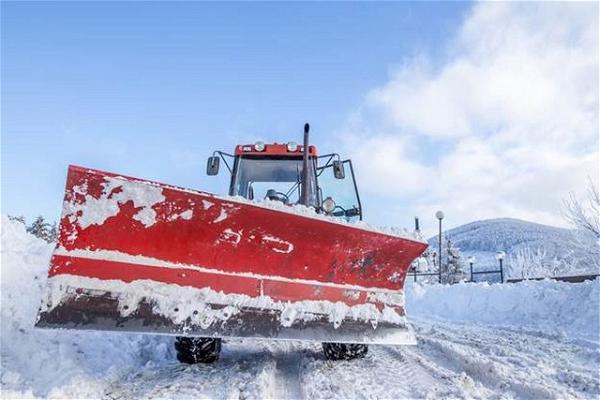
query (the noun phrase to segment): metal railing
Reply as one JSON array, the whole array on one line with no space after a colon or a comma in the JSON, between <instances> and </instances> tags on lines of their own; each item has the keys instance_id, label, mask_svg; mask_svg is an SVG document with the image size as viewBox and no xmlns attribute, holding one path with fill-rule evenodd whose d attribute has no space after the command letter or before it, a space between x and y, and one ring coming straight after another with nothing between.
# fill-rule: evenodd
<instances>
[{"instance_id":1,"label":"metal railing","mask_svg":"<svg viewBox=\"0 0 600 400\"><path fill-rule=\"evenodd\" d=\"M528 280L539 280L548 279L572 283L577 283L594 280L600 278L600 274L582 274L584 275L562 276L539 277L517 278L507 278L507 283L515 283Z\"/></svg>"},{"instance_id":2,"label":"metal railing","mask_svg":"<svg viewBox=\"0 0 600 400\"><path fill-rule=\"evenodd\" d=\"M474 275L491 274L499 274L500 276L500 282L504 284L504 277L503 268L500 264L500 268L496 270L495 270L473 271L473 266L471 263L470 268L470 275L471 277L470 282L475 282L474 277Z\"/></svg>"},{"instance_id":3,"label":"metal railing","mask_svg":"<svg viewBox=\"0 0 600 400\"><path fill-rule=\"evenodd\" d=\"M408 273L413 275L414 282L417 282L417 277L420 276L437 276L438 278L438 283L439 281L439 272L426 272L428 273L422 272L417 272L416 269L414 269Z\"/></svg>"},{"instance_id":4,"label":"metal railing","mask_svg":"<svg viewBox=\"0 0 600 400\"><path fill-rule=\"evenodd\" d=\"M501 284L504 283L504 278L503 265L501 262L498 269L492 269L480 271L473 271L473 264L470 264L470 282L475 282L475 276L479 275L490 274L499 274ZM418 277L423 276L438 276L437 282L441 283L440 279L441 279L440 271L426 272L419 272L415 269L411 269L407 275L412 275L413 281L416 282L418 281Z\"/></svg>"}]
</instances>

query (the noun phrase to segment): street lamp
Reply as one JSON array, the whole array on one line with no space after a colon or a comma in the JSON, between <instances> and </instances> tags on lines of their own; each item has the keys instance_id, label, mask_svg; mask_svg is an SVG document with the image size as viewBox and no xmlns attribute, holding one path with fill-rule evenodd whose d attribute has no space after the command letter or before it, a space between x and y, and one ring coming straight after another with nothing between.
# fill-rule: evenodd
<instances>
[{"instance_id":1,"label":"street lamp","mask_svg":"<svg viewBox=\"0 0 600 400\"><path fill-rule=\"evenodd\" d=\"M506 254L502 251L498 251L496 255L496 259L499 261L500 273L501 283L503 283L503 259L504 259Z\"/></svg>"},{"instance_id":2,"label":"street lamp","mask_svg":"<svg viewBox=\"0 0 600 400\"><path fill-rule=\"evenodd\" d=\"M438 211L437 211L435 215L436 217L439 221L439 235L438 239L439 257L439 283L443 282L442 281L442 221L444 217L444 213L440 210Z\"/></svg>"},{"instance_id":3,"label":"street lamp","mask_svg":"<svg viewBox=\"0 0 600 400\"><path fill-rule=\"evenodd\" d=\"M470 266L470 270L471 282L474 282L473 275L473 265L476 260L475 257L469 255L468 260Z\"/></svg>"}]
</instances>

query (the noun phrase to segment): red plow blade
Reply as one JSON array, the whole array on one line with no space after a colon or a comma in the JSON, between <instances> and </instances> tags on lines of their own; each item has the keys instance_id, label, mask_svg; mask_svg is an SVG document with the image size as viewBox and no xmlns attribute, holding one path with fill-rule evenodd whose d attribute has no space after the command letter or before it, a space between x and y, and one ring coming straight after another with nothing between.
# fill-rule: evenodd
<instances>
[{"instance_id":1,"label":"red plow blade","mask_svg":"<svg viewBox=\"0 0 600 400\"><path fill-rule=\"evenodd\" d=\"M51 259L46 295L42 302L36 326L42 327L123 331L192 336L273 338L361 343L412 344L415 339L405 320L403 286L409 264L426 249L426 243L343 223L314 214L299 215L292 207L247 202L243 199L218 197L210 194L78 167L70 166L68 174L58 245Z\"/></svg>"}]
</instances>

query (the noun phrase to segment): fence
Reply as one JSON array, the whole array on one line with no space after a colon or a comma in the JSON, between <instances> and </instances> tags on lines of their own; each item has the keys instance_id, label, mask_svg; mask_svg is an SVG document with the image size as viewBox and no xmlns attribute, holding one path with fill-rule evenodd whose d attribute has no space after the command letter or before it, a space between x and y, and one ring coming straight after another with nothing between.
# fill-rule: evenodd
<instances>
[{"instance_id":1,"label":"fence","mask_svg":"<svg viewBox=\"0 0 600 400\"><path fill-rule=\"evenodd\" d=\"M549 277L527 278L508 278L506 283L515 283L520 282L526 280L538 280L549 279L566 282L574 283L578 283L586 281L593 280L597 279L600 275L598 274L589 274L585 275L566 276L558 277Z\"/></svg>"},{"instance_id":2,"label":"fence","mask_svg":"<svg viewBox=\"0 0 600 400\"><path fill-rule=\"evenodd\" d=\"M504 283L504 277L503 266L504 265L500 264L498 269L492 269L480 271L473 271L473 264L470 264L470 282L475 282L475 276L479 275L490 274L499 274L501 284ZM439 270L432 272L417 272L415 268L411 268L408 275L412 275L414 282L418 282L418 277L425 276L438 276L437 282L441 284L441 276Z\"/></svg>"},{"instance_id":3,"label":"fence","mask_svg":"<svg viewBox=\"0 0 600 400\"><path fill-rule=\"evenodd\" d=\"M504 284L504 279L503 266L501 262L499 268L500 269L494 270L474 271L473 270L473 265L474 264L470 263L470 278L471 276L470 282L474 282L474 276L476 275L489 274L499 274L500 276L500 282Z\"/></svg>"},{"instance_id":4,"label":"fence","mask_svg":"<svg viewBox=\"0 0 600 400\"><path fill-rule=\"evenodd\" d=\"M410 272L413 276L414 282L417 282L417 277L420 276L438 276L438 283L439 281L439 272L431 272L427 273L421 272L417 272L416 269L413 268Z\"/></svg>"}]
</instances>

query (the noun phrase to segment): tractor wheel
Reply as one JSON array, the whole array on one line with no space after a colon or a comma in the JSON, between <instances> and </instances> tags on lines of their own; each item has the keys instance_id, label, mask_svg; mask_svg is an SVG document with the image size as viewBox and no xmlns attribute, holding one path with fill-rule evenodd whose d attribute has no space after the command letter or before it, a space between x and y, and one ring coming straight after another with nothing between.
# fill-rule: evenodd
<instances>
[{"instance_id":1,"label":"tractor wheel","mask_svg":"<svg viewBox=\"0 0 600 400\"><path fill-rule=\"evenodd\" d=\"M330 360L348 360L365 357L368 351L368 345L364 344L357 344L335 343L322 343L322 345L325 357Z\"/></svg>"},{"instance_id":2,"label":"tractor wheel","mask_svg":"<svg viewBox=\"0 0 600 400\"><path fill-rule=\"evenodd\" d=\"M210 363L218 361L221 349L221 338L200 338L180 337L176 337L175 343L175 347L177 354L177 358L180 362L189 364L204 363Z\"/></svg>"}]
</instances>

